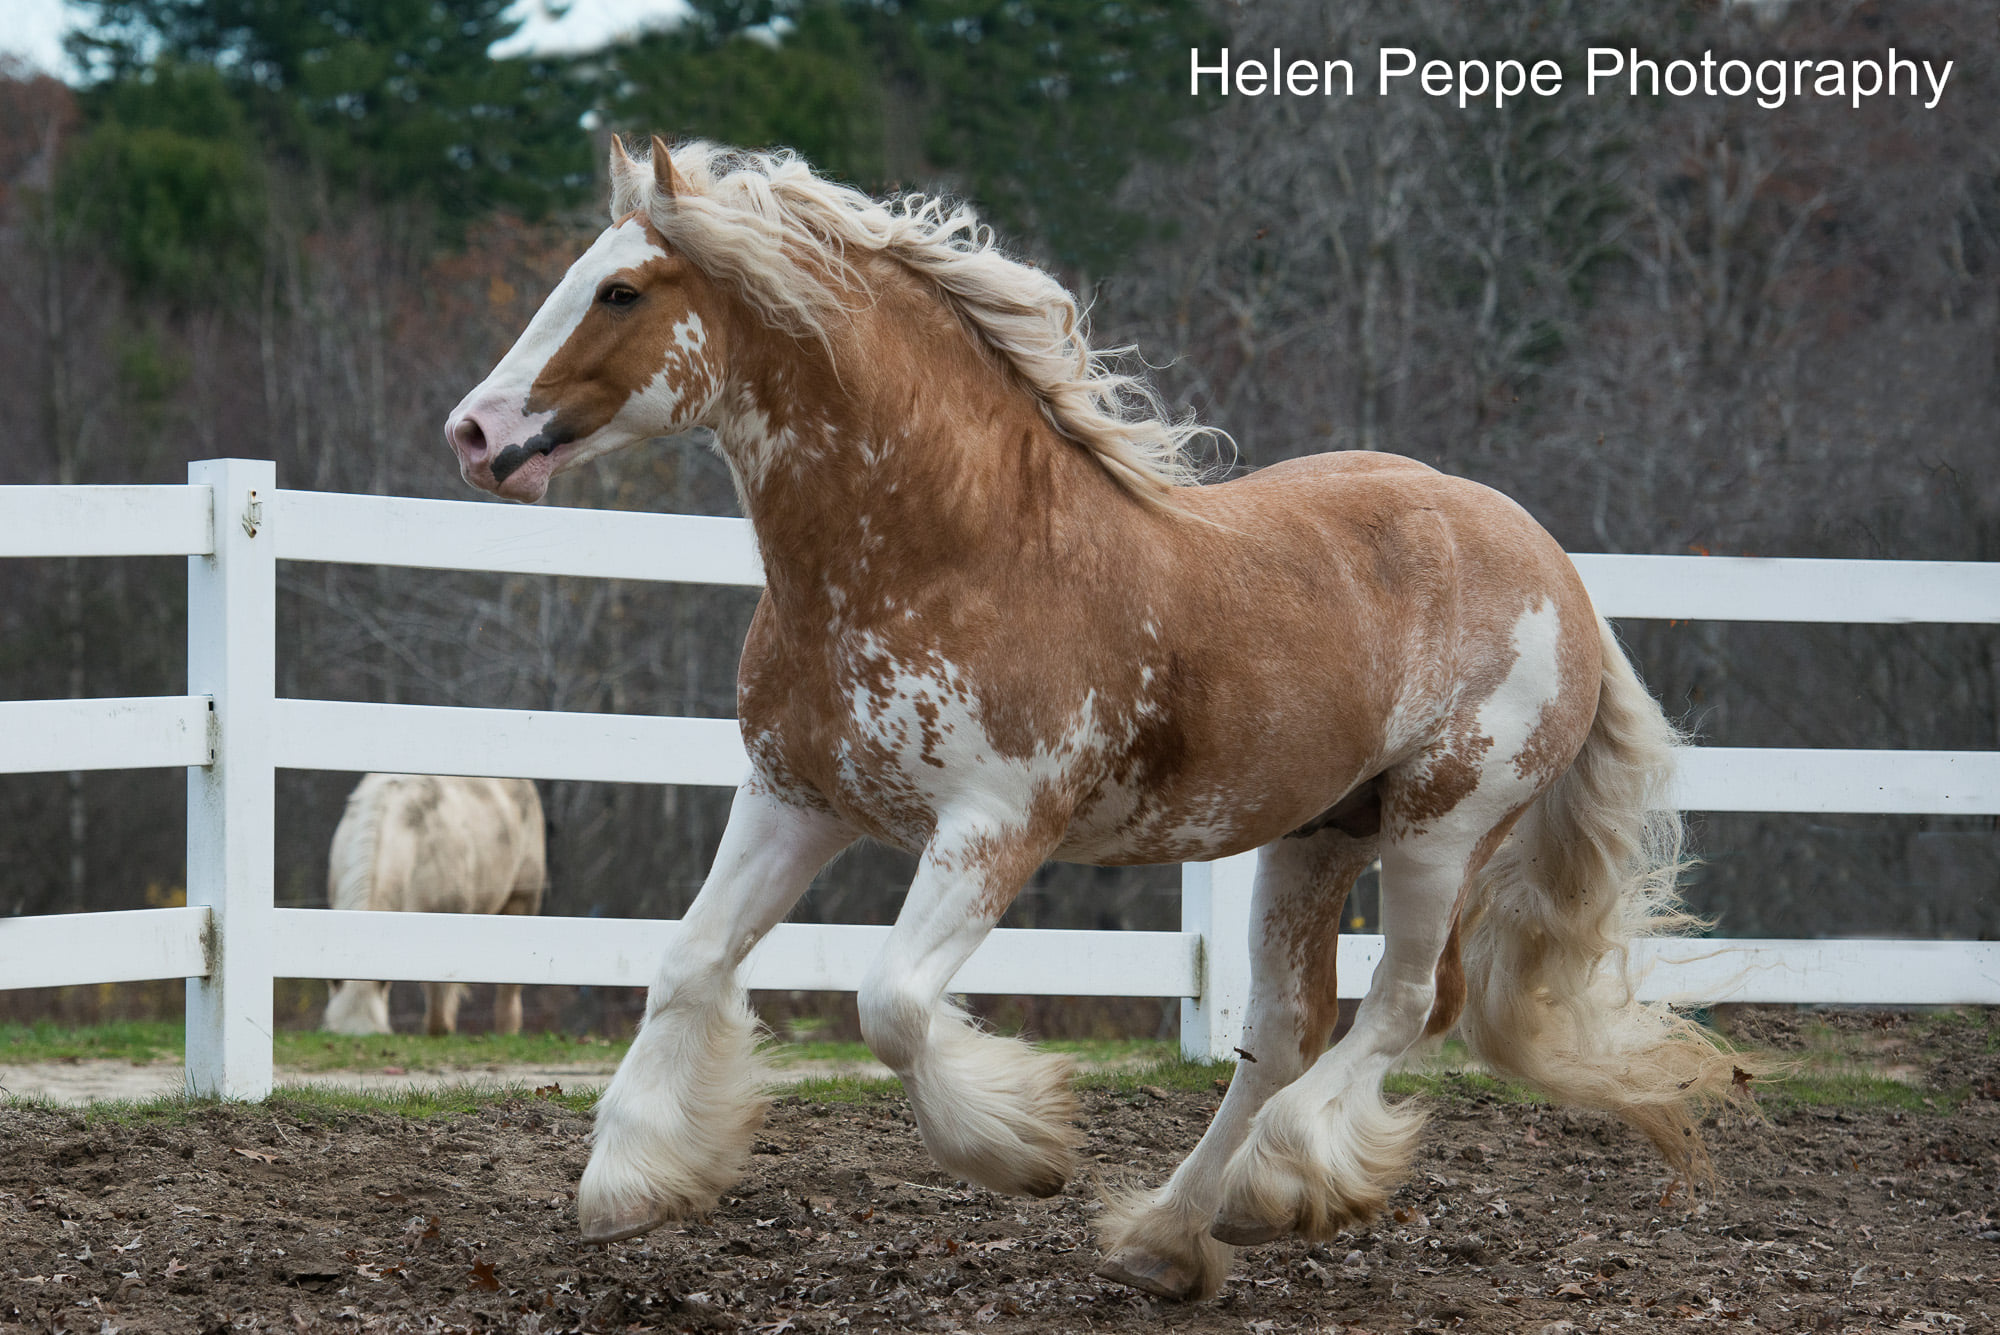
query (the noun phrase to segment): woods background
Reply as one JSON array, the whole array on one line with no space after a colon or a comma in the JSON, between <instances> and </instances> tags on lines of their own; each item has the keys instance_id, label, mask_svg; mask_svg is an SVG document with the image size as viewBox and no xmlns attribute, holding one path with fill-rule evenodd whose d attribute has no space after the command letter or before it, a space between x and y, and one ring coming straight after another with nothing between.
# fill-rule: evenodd
<instances>
[{"instance_id":1,"label":"woods background","mask_svg":"<svg viewBox=\"0 0 2000 1335\"><path fill-rule=\"evenodd\" d=\"M74 88L18 67L0 70L0 483L179 482L196 457L276 457L280 486L472 499L439 435L444 414L508 346L567 263L602 226L601 157L612 129L795 147L823 170L873 190L942 189L974 200L1013 246L1092 295L1099 342L1137 344L1174 400L1233 434L1238 470L1321 449L1391 449L1507 490L1575 551L2000 560L2000 99L1993 82L2000 30L1987 0L1663 5L1650 0L1199 5L1189 0L696 0L685 25L584 57L495 59L505 0L90 0L75 48L90 74ZM607 582L281 566L279 691L303 697L726 716L753 593ZM1648 682L1705 742L1720 745L1985 749L2000 745L2000 641L1991 628L1625 624ZM2000 841L1988 819L1699 816L1691 901L1727 935L2000 935ZM184 561L0 562L0 698L173 694L184 690ZM180 902L184 776L154 771L0 777L0 915ZM678 917L700 883L728 810L723 791L551 782L552 914ZM1420 95L1195 99L1186 92L1189 46L1372 60L1377 47L1565 63L1565 95L1469 109ZM1954 60L1943 101L1870 101L1584 98L1579 63L1591 44L1653 54ZM734 509L726 470L698 436L659 441L558 481L552 504L724 514ZM1177 927L1177 870L1044 868L1007 925ZM323 904L326 845L353 775L283 772L279 790L278 902ZM911 869L901 854L870 847L824 873L797 917L888 922Z\"/></svg>"}]
</instances>

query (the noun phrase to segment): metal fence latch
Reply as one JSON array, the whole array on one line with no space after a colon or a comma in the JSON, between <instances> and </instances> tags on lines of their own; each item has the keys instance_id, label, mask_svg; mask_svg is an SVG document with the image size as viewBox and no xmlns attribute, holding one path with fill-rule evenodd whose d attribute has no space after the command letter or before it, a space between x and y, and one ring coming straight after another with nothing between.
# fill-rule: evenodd
<instances>
[{"instance_id":1,"label":"metal fence latch","mask_svg":"<svg viewBox=\"0 0 2000 1335\"><path fill-rule=\"evenodd\" d=\"M262 504L255 490L249 493L249 499L242 517L242 526L248 537L255 538L262 521Z\"/></svg>"}]
</instances>

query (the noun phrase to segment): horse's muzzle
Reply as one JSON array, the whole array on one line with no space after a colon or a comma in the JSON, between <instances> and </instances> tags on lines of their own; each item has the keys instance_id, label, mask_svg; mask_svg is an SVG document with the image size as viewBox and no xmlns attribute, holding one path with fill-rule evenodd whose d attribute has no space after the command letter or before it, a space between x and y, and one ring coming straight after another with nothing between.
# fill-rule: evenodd
<instances>
[{"instance_id":1,"label":"horse's muzzle","mask_svg":"<svg viewBox=\"0 0 2000 1335\"><path fill-rule=\"evenodd\" d=\"M532 427L532 421L481 403L460 405L448 420L444 437L459 461L462 476L471 485L507 498L532 502L542 498L554 469L549 456L566 438L549 422L524 441L522 426Z\"/></svg>"}]
</instances>

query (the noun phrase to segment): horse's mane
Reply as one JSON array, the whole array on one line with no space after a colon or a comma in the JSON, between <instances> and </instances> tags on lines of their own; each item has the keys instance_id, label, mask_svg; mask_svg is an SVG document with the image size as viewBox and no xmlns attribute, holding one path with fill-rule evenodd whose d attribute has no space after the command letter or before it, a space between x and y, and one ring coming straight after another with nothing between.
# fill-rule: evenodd
<instances>
[{"instance_id":1,"label":"horse's mane","mask_svg":"<svg viewBox=\"0 0 2000 1335\"><path fill-rule=\"evenodd\" d=\"M1187 443L1212 430L1172 417L1152 384L1116 365L1129 348L1093 349L1076 298L1049 274L1005 255L968 205L911 193L884 202L818 175L791 151L758 154L693 140L671 149L673 166L687 188L671 198L658 189L651 170L613 172L612 217L640 211L698 267L732 284L763 316L792 334L825 340L863 281L850 257L875 255L891 259L928 282L971 332L1037 399L1057 432L1092 452L1122 486L1147 504L1174 509L1173 489L1197 480Z\"/></svg>"}]
</instances>

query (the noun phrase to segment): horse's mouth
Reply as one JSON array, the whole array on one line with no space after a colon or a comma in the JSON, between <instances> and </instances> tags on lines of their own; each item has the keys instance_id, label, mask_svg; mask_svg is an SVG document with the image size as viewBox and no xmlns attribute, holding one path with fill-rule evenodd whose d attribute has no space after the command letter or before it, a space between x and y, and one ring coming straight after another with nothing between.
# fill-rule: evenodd
<instances>
[{"instance_id":1,"label":"horse's mouth","mask_svg":"<svg viewBox=\"0 0 2000 1335\"><path fill-rule=\"evenodd\" d=\"M506 447L494 458L490 471L490 491L503 498L529 503L541 501L558 467L558 455L567 443L539 437L531 441ZM468 479L478 485L483 479Z\"/></svg>"}]
</instances>

